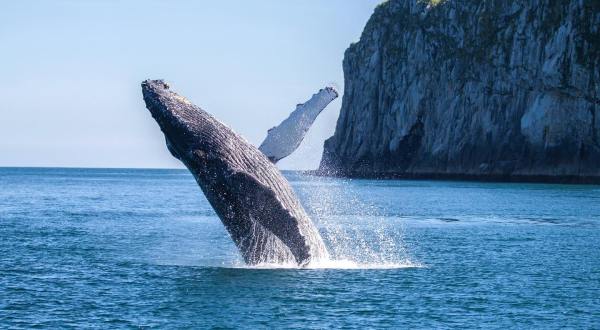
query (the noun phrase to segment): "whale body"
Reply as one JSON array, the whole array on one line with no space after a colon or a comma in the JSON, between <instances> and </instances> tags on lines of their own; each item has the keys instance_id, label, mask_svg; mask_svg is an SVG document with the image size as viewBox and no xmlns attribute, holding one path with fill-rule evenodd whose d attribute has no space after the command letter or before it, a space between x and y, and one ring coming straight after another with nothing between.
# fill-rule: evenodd
<instances>
[{"instance_id":1,"label":"whale body","mask_svg":"<svg viewBox=\"0 0 600 330\"><path fill-rule=\"evenodd\" d=\"M252 265L262 263L295 263L302 266L314 261L328 258L328 253L319 233L300 203L290 185L273 163L255 147L231 129L185 98L171 91L169 85L161 80L147 80L142 83L143 97L147 107L165 135L167 146L172 155L181 161L192 173L207 199L223 223L246 263Z\"/></svg>"}]
</instances>

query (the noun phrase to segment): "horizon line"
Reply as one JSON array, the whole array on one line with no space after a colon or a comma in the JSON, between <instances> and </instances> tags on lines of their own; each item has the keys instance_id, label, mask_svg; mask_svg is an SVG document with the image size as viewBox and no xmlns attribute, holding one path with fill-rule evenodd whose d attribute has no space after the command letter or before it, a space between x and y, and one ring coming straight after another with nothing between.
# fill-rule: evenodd
<instances>
[{"instance_id":1,"label":"horizon line","mask_svg":"<svg viewBox=\"0 0 600 330\"><path fill-rule=\"evenodd\" d=\"M171 168L163 167L165 168L157 167L96 167L74 166L4 166L0 165L0 170L3 169L91 169L89 170L98 169L102 169L125 170L180 170L189 171L186 167L176 168ZM315 171L310 169L279 169L283 172L287 171L300 172Z\"/></svg>"}]
</instances>

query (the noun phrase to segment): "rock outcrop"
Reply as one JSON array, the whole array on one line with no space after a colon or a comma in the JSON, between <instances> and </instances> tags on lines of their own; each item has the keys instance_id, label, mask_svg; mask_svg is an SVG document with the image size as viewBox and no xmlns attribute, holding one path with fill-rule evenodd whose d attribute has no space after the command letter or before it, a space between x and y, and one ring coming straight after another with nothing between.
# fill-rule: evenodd
<instances>
[{"instance_id":1,"label":"rock outcrop","mask_svg":"<svg viewBox=\"0 0 600 330\"><path fill-rule=\"evenodd\" d=\"M390 0L378 6L365 28L359 41L348 48L344 57L345 89L342 108L334 136L326 141L320 172L350 176L383 177L456 177L510 180L569 181L600 181L600 1L584 0L484 0L480 1L454 0L440 1Z\"/></svg>"}]
</instances>

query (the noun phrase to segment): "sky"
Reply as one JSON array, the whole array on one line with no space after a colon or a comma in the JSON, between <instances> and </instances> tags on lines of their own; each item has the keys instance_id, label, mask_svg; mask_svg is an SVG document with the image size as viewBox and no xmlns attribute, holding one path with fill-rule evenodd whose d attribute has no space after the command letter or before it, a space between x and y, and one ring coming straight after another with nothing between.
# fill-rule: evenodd
<instances>
[{"instance_id":1,"label":"sky","mask_svg":"<svg viewBox=\"0 0 600 330\"><path fill-rule=\"evenodd\" d=\"M175 168L183 166L167 152L163 135L145 107L141 94L140 83L146 79L165 79L175 90L231 127L256 146L262 142L268 129L280 123L298 104L307 100L322 87L332 84L343 92L342 55L350 43L357 41L367 20L380 0L309 0L147 1L73 0L33 1L22 0L0 2L0 166L97 167ZM284 169L312 169L318 167L324 140L333 134L341 103L341 96L324 110L297 151L277 165Z\"/></svg>"}]
</instances>

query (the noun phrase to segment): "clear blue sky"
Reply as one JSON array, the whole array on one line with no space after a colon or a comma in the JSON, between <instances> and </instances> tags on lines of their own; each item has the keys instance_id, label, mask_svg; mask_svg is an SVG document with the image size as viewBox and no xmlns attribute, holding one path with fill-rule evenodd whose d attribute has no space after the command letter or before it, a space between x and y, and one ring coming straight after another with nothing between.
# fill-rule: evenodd
<instances>
[{"instance_id":1,"label":"clear blue sky","mask_svg":"<svg viewBox=\"0 0 600 330\"><path fill-rule=\"evenodd\" d=\"M322 86L332 83L343 90L342 58L344 50L359 37L365 23L380 0L196 1L23 1L3 1L0 5L0 115L0 166L137 167L181 167L167 152L162 134L146 110L141 96L140 81L149 78L162 78L170 82L174 89L208 111L243 135L252 143L259 144L265 136L267 129L277 124L293 110L296 104L306 100ZM316 168L321 156L323 140L333 133L341 101L331 104L318 120L300 149L279 164L281 168Z\"/></svg>"}]
</instances>

